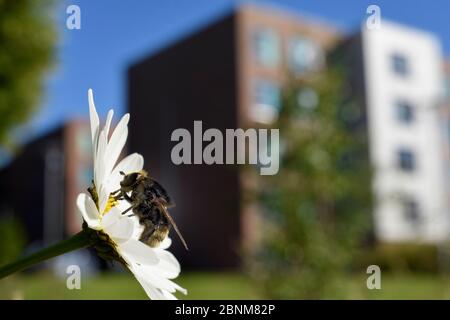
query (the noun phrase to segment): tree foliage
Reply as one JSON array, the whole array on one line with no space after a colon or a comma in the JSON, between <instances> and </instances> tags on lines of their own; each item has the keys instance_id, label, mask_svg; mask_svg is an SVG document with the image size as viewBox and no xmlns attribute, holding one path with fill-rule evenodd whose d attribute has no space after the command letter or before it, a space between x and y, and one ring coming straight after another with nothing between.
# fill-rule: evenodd
<instances>
[{"instance_id":1,"label":"tree foliage","mask_svg":"<svg viewBox=\"0 0 450 320\"><path fill-rule=\"evenodd\" d=\"M0 145L7 146L11 141L11 130L29 119L42 97L44 76L53 60L56 38L56 32L53 19L51 15L53 1L17 0L0 0Z\"/></svg>"},{"instance_id":2,"label":"tree foliage","mask_svg":"<svg viewBox=\"0 0 450 320\"><path fill-rule=\"evenodd\" d=\"M285 90L279 118L273 127L280 129L280 172L275 176L259 176L257 197L263 213L263 228L261 245L251 259L251 272L268 298L319 298L340 296L339 284L346 270L350 267L367 232L371 219L371 197L370 174L365 135L363 129L364 115L352 99L350 89L346 84L343 72L334 67L306 81L291 80Z\"/></svg>"},{"instance_id":3,"label":"tree foliage","mask_svg":"<svg viewBox=\"0 0 450 320\"><path fill-rule=\"evenodd\" d=\"M1 266L19 257L25 246L26 242L25 231L22 225L19 220L14 218L11 216L4 216L0 218L0 233L2 236L2 240L0 243L0 264Z\"/></svg>"}]
</instances>

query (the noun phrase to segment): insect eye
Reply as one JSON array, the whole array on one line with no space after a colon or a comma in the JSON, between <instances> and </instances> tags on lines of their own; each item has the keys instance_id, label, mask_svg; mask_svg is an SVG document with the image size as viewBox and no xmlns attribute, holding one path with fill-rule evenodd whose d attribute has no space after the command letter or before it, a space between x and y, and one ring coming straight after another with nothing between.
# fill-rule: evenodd
<instances>
[{"instance_id":1,"label":"insect eye","mask_svg":"<svg viewBox=\"0 0 450 320\"><path fill-rule=\"evenodd\" d=\"M138 177L138 173L130 173L132 174L125 175L121 183L121 186L130 187L134 185Z\"/></svg>"}]
</instances>

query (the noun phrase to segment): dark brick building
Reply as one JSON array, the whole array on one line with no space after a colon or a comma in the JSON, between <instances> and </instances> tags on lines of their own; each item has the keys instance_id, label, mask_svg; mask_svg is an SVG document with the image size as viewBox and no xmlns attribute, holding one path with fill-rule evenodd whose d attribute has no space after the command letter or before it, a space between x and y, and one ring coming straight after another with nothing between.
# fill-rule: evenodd
<instances>
[{"instance_id":1,"label":"dark brick building","mask_svg":"<svg viewBox=\"0 0 450 320\"><path fill-rule=\"evenodd\" d=\"M81 218L77 211L75 202L77 194L89 185L92 175L91 140L88 122L72 121L47 133L26 145L10 165L0 170L0 215L13 215L19 218L26 228L27 238L30 243L45 244L53 243L79 231L81 227Z\"/></svg>"}]
</instances>

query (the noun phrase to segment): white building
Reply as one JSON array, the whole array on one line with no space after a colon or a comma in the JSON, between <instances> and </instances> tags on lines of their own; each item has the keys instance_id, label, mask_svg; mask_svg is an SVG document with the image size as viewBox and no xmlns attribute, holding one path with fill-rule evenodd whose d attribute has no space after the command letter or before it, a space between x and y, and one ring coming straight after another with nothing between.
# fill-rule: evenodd
<instances>
[{"instance_id":1,"label":"white building","mask_svg":"<svg viewBox=\"0 0 450 320\"><path fill-rule=\"evenodd\" d=\"M375 210L374 214L375 234L378 240L389 242L400 242L413 241L434 243L448 239L450 234L447 181L447 174L443 152L444 140L442 127L441 108L443 93L443 61L439 42L433 34L389 22L383 21L380 30L371 30L363 26L359 37L362 72L370 157L374 171L373 185Z\"/></svg>"},{"instance_id":2,"label":"white building","mask_svg":"<svg viewBox=\"0 0 450 320\"><path fill-rule=\"evenodd\" d=\"M434 35L424 31L383 20L379 29L369 29L364 23L357 34L350 36L339 33L331 26L313 24L302 18L281 12L273 12L252 8L241 13L247 20L243 23L242 70L243 105L251 105L250 112L252 120L259 123L271 123L278 115L281 99L281 92L286 71L295 76L306 76L325 67L330 63L343 61L347 65L354 96L361 108L361 123L366 133L370 159L373 169L374 211L373 215L376 239L383 242L420 242L437 243L450 239L450 190L448 186L450 167L450 102L444 111L444 69L440 43ZM318 103L313 91L299 98L308 101L304 105ZM330 53L331 59L325 59L326 53ZM447 72L450 78L450 64ZM450 93L450 80L447 85Z\"/></svg>"}]
</instances>

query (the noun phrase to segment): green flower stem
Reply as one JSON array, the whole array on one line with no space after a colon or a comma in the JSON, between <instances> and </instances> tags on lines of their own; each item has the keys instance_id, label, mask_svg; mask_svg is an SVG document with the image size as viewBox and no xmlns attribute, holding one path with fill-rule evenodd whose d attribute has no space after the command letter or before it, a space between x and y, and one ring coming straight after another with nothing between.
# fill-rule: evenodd
<instances>
[{"instance_id":1,"label":"green flower stem","mask_svg":"<svg viewBox=\"0 0 450 320\"><path fill-rule=\"evenodd\" d=\"M91 239L88 232L84 230L69 238L53 245L30 255L22 258L16 261L6 265L0 267L0 279L4 278L14 273L46 260L63 254L74 250L87 247L91 245Z\"/></svg>"}]
</instances>

